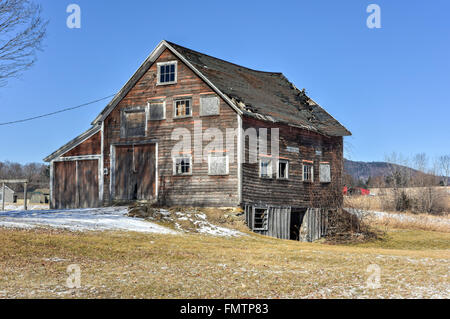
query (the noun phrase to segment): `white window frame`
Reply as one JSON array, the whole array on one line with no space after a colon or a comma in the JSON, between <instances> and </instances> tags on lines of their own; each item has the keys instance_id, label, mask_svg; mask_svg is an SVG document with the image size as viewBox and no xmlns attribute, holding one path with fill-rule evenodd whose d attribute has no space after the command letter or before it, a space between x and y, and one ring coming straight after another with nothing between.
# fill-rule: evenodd
<instances>
[{"instance_id":1,"label":"white window frame","mask_svg":"<svg viewBox=\"0 0 450 319\"><path fill-rule=\"evenodd\" d=\"M201 95L200 98L200 116L206 116L204 117L211 116L216 116L220 115L220 100L218 96L212 95ZM217 100L218 108L218 113L216 114L203 114L203 105L202 100L205 98L214 98Z\"/></svg>"},{"instance_id":2,"label":"white window frame","mask_svg":"<svg viewBox=\"0 0 450 319\"><path fill-rule=\"evenodd\" d=\"M149 101L148 100L147 108L148 108L147 112L148 116L148 121L157 121L166 120L166 101L158 100L153 100ZM152 104L163 104L163 114L164 114L162 119L152 119L151 116L151 111Z\"/></svg>"},{"instance_id":3,"label":"white window frame","mask_svg":"<svg viewBox=\"0 0 450 319\"><path fill-rule=\"evenodd\" d=\"M210 154L208 157L208 175L211 176L224 176L229 175L229 157L228 155L222 156L215 156ZM211 158L213 158L214 157L224 157L226 160L226 173L224 174L217 174L211 173Z\"/></svg>"},{"instance_id":4,"label":"white window frame","mask_svg":"<svg viewBox=\"0 0 450 319\"><path fill-rule=\"evenodd\" d=\"M253 215L252 226L252 230L257 231L266 231L268 230L269 214L269 209L267 208L261 208L255 207L254 210ZM265 223L263 223L263 227L257 228L255 226L256 210L264 210L265 212L265 219L264 217Z\"/></svg>"},{"instance_id":5,"label":"white window frame","mask_svg":"<svg viewBox=\"0 0 450 319\"><path fill-rule=\"evenodd\" d=\"M314 164L312 163L303 163L302 166L302 181L306 183L313 183L314 181ZM310 174L311 178L310 180L306 180L305 177L305 166L309 166L311 167Z\"/></svg>"},{"instance_id":6,"label":"white window frame","mask_svg":"<svg viewBox=\"0 0 450 319\"><path fill-rule=\"evenodd\" d=\"M320 183L327 184L331 183L332 178L331 175L331 164L329 163L320 163L319 170L319 175ZM327 166L329 170L329 177L330 177L329 181L322 181L321 178L321 167L323 166Z\"/></svg>"},{"instance_id":7,"label":"white window frame","mask_svg":"<svg viewBox=\"0 0 450 319\"><path fill-rule=\"evenodd\" d=\"M175 84L177 83L178 69L178 61L174 61L161 62L157 63L157 85L166 85ZM174 81L168 82L160 82L160 75L161 66L171 65L174 64L175 66L175 70Z\"/></svg>"},{"instance_id":8,"label":"white window frame","mask_svg":"<svg viewBox=\"0 0 450 319\"><path fill-rule=\"evenodd\" d=\"M192 161L192 156L175 156L177 157L173 157L173 175L176 176L188 176L192 175L193 168ZM189 159L190 167L190 172L188 173L177 173L176 164L178 159L182 160L183 159Z\"/></svg>"},{"instance_id":9,"label":"white window frame","mask_svg":"<svg viewBox=\"0 0 450 319\"><path fill-rule=\"evenodd\" d=\"M259 161L259 177L265 179L273 179L273 159L271 158L261 158ZM269 162L268 169L268 176L263 176L262 173L262 163L263 161L267 161Z\"/></svg>"},{"instance_id":10,"label":"white window frame","mask_svg":"<svg viewBox=\"0 0 450 319\"><path fill-rule=\"evenodd\" d=\"M173 118L177 119L182 118L189 118L193 116L193 100L192 96L187 96L189 97L185 97L175 98L173 101ZM190 114L188 115L177 116L176 107L176 103L182 101L187 101L188 99L190 107L189 105Z\"/></svg>"},{"instance_id":11,"label":"white window frame","mask_svg":"<svg viewBox=\"0 0 450 319\"><path fill-rule=\"evenodd\" d=\"M280 179L284 180L289 179L289 160L288 160L281 159L277 161L277 179ZM280 177L280 166L279 166L281 162L286 163L286 177Z\"/></svg>"}]
</instances>

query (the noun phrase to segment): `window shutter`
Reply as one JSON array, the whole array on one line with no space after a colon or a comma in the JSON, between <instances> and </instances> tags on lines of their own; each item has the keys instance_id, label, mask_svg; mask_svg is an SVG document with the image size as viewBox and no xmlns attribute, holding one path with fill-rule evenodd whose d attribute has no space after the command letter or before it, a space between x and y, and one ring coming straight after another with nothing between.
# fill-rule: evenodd
<instances>
[{"instance_id":1,"label":"window shutter","mask_svg":"<svg viewBox=\"0 0 450 319\"><path fill-rule=\"evenodd\" d=\"M228 156L210 156L209 159L209 175L228 175Z\"/></svg>"},{"instance_id":2,"label":"window shutter","mask_svg":"<svg viewBox=\"0 0 450 319\"><path fill-rule=\"evenodd\" d=\"M320 182L324 183L328 183L331 182L331 168L329 164L321 164L320 167Z\"/></svg>"},{"instance_id":3,"label":"window shutter","mask_svg":"<svg viewBox=\"0 0 450 319\"><path fill-rule=\"evenodd\" d=\"M199 115L203 116L219 115L219 98L215 96L205 96L200 98L201 111Z\"/></svg>"},{"instance_id":4,"label":"window shutter","mask_svg":"<svg viewBox=\"0 0 450 319\"><path fill-rule=\"evenodd\" d=\"M165 119L165 104L163 103L150 103L150 120L161 120Z\"/></svg>"}]
</instances>

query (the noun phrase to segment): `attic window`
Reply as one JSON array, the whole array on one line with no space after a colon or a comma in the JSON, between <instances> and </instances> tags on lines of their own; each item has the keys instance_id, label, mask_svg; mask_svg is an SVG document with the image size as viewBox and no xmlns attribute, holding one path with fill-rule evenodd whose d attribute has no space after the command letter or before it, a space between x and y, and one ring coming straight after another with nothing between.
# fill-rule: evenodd
<instances>
[{"instance_id":1,"label":"attic window","mask_svg":"<svg viewBox=\"0 0 450 319\"><path fill-rule=\"evenodd\" d=\"M158 80L157 84L162 85L169 84L173 84L177 82L177 61L171 61L169 62L158 63L157 65L158 71L157 77L158 75Z\"/></svg>"}]
</instances>

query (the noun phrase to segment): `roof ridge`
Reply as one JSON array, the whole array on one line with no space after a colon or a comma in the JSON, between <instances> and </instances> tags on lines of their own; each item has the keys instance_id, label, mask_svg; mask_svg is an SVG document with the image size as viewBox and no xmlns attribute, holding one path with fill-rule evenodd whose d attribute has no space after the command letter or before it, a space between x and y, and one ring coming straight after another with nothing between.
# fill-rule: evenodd
<instances>
[{"instance_id":1,"label":"roof ridge","mask_svg":"<svg viewBox=\"0 0 450 319\"><path fill-rule=\"evenodd\" d=\"M201 55L206 56L210 58L224 62L235 66L239 67L255 72L266 73L280 75L283 73L281 72L265 71L252 69L245 66L241 65L219 58L213 56L208 54L191 49L173 42L167 40L163 40L170 44L170 45L179 47Z\"/></svg>"}]
</instances>

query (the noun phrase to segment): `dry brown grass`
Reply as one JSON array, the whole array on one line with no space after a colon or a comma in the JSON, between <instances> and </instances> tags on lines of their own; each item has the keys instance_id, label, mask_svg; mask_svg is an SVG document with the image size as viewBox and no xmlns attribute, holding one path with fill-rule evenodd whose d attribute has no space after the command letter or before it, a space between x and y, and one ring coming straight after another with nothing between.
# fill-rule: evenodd
<instances>
[{"instance_id":1,"label":"dry brown grass","mask_svg":"<svg viewBox=\"0 0 450 319\"><path fill-rule=\"evenodd\" d=\"M410 229L430 231L445 232L450 233L450 216L441 217L431 216L427 214L419 214L403 213L389 216L385 216L380 218L371 218L370 224L380 226L385 229Z\"/></svg>"},{"instance_id":2,"label":"dry brown grass","mask_svg":"<svg viewBox=\"0 0 450 319\"><path fill-rule=\"evenodd\" d=\"M436 216L428 214L418 214L410 211L404 212L389 213L389 210L385 210L385 201L390 200L386 198L387 195L381 195L377 196L346 196L344 199L344 207L352 208L363 211L376 211L387 212L386 216L380 216L376 217L369 215L364 219L370 224L380 226L385 229L387 228L410 229L444 232L450 233L450 215L444 214L441 216Z\"/></svg>"},{"instance_id":3,"label":"dry brown grass","mask_svg":"<svg viewBox=\"0 0 450 319\"><path fill-rule=\"evenodd\" d=\"M84 233L45 229L23 230L0 229L0 297L13 298L276 298L428 298L436 297L449 298L450 284L448 279L450 238L448 233L391 230L385 240L370 243L335 246L287 241L253 235L236 238L220 238L195 234L187 234L175 236L126 232L88 232ZM81 289L68 289L65 285L67 274L66 269L69 264L78 264L81 268ZM381 268L381 288L371 290L365 286L369 275L366 271L369 264L378 264Z\"/></svg>"}]
</instances>

